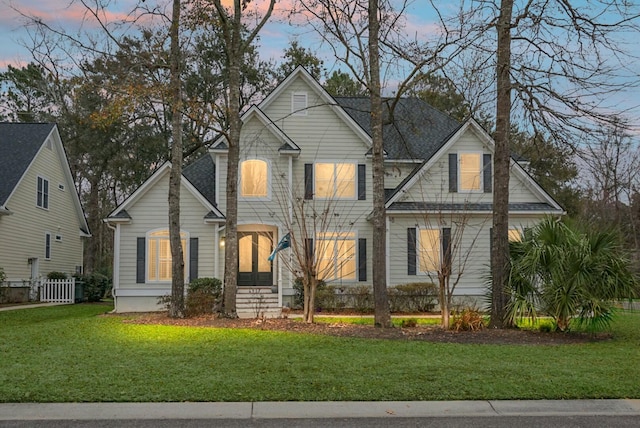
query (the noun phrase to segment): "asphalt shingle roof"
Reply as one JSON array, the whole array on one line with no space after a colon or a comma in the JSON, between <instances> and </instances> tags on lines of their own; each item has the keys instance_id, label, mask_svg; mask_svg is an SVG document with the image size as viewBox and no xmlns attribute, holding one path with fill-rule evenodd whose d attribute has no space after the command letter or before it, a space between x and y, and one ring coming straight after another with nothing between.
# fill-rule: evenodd
<instances>
[{"instance_id":1,"label":"asphalt shingle roof","mask_svg":"<svg viewBox=\"0 0 640 428\"><path fill-rule=\"evenodd\" d=\"M0 205L4 205L42 145L55 126L53 123L3 123L0 123Z\"/></svg>"},{"instance_id":2,"label":"asphalt shingle roof","mask_svg":"<svg viewBox=\"0 0 640 428\"><path fill-rule=\"evenodd\" d=\"M191 164L183 169L183 174L196 189L214 206L216 206L215 197L216 193L215 184L215 165L211 155L207 153Z\"/></svg>"},{"instance_id":3,"label":"asphalt shingle roof","mask_svg":"<svg viewBox=\"0 0 640 428\"><path fill-rule=\"evenodd\" d=\"M493 209L493 203L471 203L467 204L461 203L443 203L421 202L397 202L390 205L387 209L389 211L411 211L415 210L424 211L484 211L491 212ZM548 203L509 203L509 211L530 211L532 212L559 211Z\"/></svg>"},{"instance_id":4,"label":"asphalt shingle roof","mask_svg":"<svg viewBox=\"0 0 640 428\"><path fill-rule=\"evenodd\" d=\"M417 98L401 98L395 108L393 114L393 123L386 124L383 129L384 147L388 159L429 159L444 145L449 138L462 124ZM371 136L370 109L370 100L366 97L336 97L336 102ZM387 123L389 117L389 107L392 100L384 100L385 115L384 119Z\"/></svg>"}]
</instances>

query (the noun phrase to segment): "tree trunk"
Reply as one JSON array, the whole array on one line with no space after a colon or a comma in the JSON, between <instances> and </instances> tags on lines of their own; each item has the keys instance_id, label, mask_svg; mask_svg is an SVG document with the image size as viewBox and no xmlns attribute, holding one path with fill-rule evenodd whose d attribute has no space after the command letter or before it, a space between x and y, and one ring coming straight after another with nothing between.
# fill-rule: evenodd
<instances>
[{"instance_id":1,"label":"tree trunk","mask_svg":"<svg viewBox=\"0 0 640 428\"><path fill-rule=\"evenodd\" d=\"M373 264L374 323L376 327L388 328L392 326L387 292L386 275L386 219L384 181L383 132L383 126L379 58L379 33L378 0L369 0L369 37L368 41L369 55L369 83L371 107L372 147L373 203L373 214L372 218L373 230Z\"/></svg>"},{"instance_id":2,"label":"tree trunk","mask_svg":"<svg viewBox=\"0 0 640 428\"><path fill-rule=\"evenodd\" d=\"M228 46L227 61L229 68L229 104L227 113L229 122L226 197L226 217L225 232L226 238L225 255L223 316L237 318L236 304L238 261L237 219L239 148L242 123L240 113L241 68L240 64L242 60L241 35L241 0L234 0L234 13L232 27L227 29L227 42Z\"/></svg>"},{"instance_id":3,"label":"tree trunk","mask_svg":"<svg viewBox=\"0 0 640 428\"><path fill-rule=\"evenodd\" d=\"M317 287L317 280L314 275L310 275L307 280L308 285L305 286L305 290L304 311L303 317L306 323L314 323L315 307L315 299Z\"/></svg>"},{"instance_id":4,"label":"tree trunk","mask_svg":"<svg viewBox=\"0 0 640 428\"><path fill-rule=\"evenodd\" d=\"M169 230L172 259L172 282L171 303L168 316L175 318L184 318L184 265L183 252L180 231L180 192L183 156L182 151L182 106L181 83L181 59L179 42L180 0L173 0L172 20L170 31L171 44L170 49L170 81L172 128L172 138L171 157L172 167L170 172L168 200L169 210Z\"/></svg>"},{"instance_id":5,"label":"tree trunk","mask_svg":"<svg viewBox=\"0 0 640 428\"><path fill-rule=\"evenodd\" d=\"M441 325L444 330L448 330L449 328L450 315L449 294L447 290L446 279L445 277L439 277L439 301L441 312Z\"/></svg>"},{"instance_id":6,"label":"tree trunk","mask_svg":"<svg viewBox=\"0 0 640 428\"><path fill-rule=\"evenodd\" d=\"M501 0L500 14L497 25L497 63L496 67L497 81L496 124L494 165L493 224L493 234L491 267L492 273L492 298L490 328L506 328L506 307L507 303L506 286L508 280L510 260L509 255L508 229L509 215L508 211L509 197L509 181L510 159L509 143L511 100L511 24L513 4L513 0Z\"/></svg>"}]
</instances>

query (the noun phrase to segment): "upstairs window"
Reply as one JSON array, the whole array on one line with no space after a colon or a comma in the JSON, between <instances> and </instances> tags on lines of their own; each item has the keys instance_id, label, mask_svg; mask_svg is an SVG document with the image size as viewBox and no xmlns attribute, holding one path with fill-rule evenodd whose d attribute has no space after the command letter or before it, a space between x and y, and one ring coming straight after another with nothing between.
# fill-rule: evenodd
<instances>
[{"instance_id":1,"label":"upstairs window","mask_svg":"<svg viewBox=\"0 0 640 428\"><path fill-rule=\"evenodd\" d=\"M240 187L240 196L247 198L264 198L268 197L268 165L266 161L255 159L242 161L240 175L241 184Z\"/></svg>"},{"instance_id":2,"label":"upstairs window","mask_svg":"<svg viewBox=\"0 0 640 428\"><path fill-rule=\"evenodd\" d=\"M291 111L292 115L301 116L307 116L307 106L308 108L307 99L307 92L294 92L292 95L292 106Z\"/></svg>"},{"instance_id":3,"label":"upstairs window","mask_svg":"<svg viewBox=\"0 0 640 428\"><path fill-rule=\"evenodd\" d=\"M164 282L172 280L172 257L168 230L161 230L148 233L147 237L148 257L147 273L148 273L147 279L150 281L162 281ZM181 240L185 269L186 271L186 256L187 252L186 241L186 233L181 232Z\"/></svg>"},{"instance_id":4,"label":"upstairs window","mask_svg":"<svg viewBox=\"0 0 640 428\"><path fill-rule=\"evenodd\" d=\"M459 155L460 171L460 190L465 191L481 191L482 187L482 153L462 153Z\"/></svg>"},{"instance_id":5,"label":"upstairs window","mask_svg":"<svg viewBox=\"0 0 640 428\"><path fill-rule=\"evenodd\" d=\"M315 196L321 198L356 199L356 165L351 163L315 163Z\"/></svg>"},{"instance_id":6,"label":"upstairs window","mask_svg":"<svg viewBox=\"0 0 640 428\"><path fill-rule=\"evenodd\" d=\"M45 209L49 209L49 181L41 177L37 177L37 207Z\"/></svg>"}]
</instances>

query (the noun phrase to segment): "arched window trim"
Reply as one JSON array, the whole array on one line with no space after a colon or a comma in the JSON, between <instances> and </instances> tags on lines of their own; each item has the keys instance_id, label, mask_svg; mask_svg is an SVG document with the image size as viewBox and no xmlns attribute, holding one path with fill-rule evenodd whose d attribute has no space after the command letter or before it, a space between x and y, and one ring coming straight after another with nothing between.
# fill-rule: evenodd
<instances>
[{"instance_id":1,"label":"arched window trim","mask_svg":"<svg viewBox=\"0 0 640 428\"><path fill-rule=\"evenodd\" d=\"M250 158L244 158L240 161L238 174L239 178L239 199L249 201L271 201L271 186L272 168L270 159L259 157L252 157ZM242 194L243 189L242 186L243 175L242 172L242 167L245 161L259 161L263 162L266 166L266 196L246 196Z\"/></svg>"}]
</instances>

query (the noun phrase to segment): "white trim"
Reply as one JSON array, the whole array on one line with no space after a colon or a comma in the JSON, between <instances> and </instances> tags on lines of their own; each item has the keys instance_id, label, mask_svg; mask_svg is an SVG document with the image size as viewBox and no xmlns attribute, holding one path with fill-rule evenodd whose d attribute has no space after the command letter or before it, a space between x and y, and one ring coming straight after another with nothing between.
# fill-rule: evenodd
<instances>
[{"instance_id":1,"label":"white trim","mask_svg":"<svg viewBox=\"0 0 640 428\"><path fill-rule=\"evenodd\" d=\"M410 214L415 216L416 212L427 214L431 213L440 214L454 214L463 211L465 215L471 214L484 215L491 215L493 210L446 210L438 209L436 210L387 210L386 212L387 216L401 215ZM510 210L508 215L516 215L538 217L546 215L552 215L565 214L565 212L559 213L556 211L547 210L543 211L534 211L526 210L522 211L516 210Z\"/></svg>"},{"instance_id":2,"label":"white trim","mask_svg":"<svg viewBox=\"0 0 640 428\"><path fill-rule=\"evenodd\" d=\"M456 152L457 160L457 186L458 190L457 193L461 193L476 194L484 193L484 185L483 162L483 151L464 150ZM478 155L479 159L478 168L478 189L462 189L462 167L461 163L463 155Z\"/></svg>"},{"instance_id":3,"label":"white trim","mask_svg":"<svg viewBox=\"0 0 640 428\"><path fill-rule=\"evenodd\" d=\"M365 144L368 149L372 146L371 136L355 122L337 102L333 98L302 66L299 66L291 73L268 95L259 103L258 107L262 110L266 110L270 104L280 97L281 93L285 91L292 83L295 79L299 77L305 81L316 94L320 97L321 101L333 109L336 114L347 124Z\"/></svg>"},{"instance_id":4,"label":"white trim","mask_svg":"<svg viewBox=\"0 0 640 428\"><path fill-rule=\"evenodd\" d=\"M50 201L50 195L49 188L50 180L42 175L37 174L36 179L36 207L44 210L49 211ZM39 188L39 184L42 179L42 205L38 205ZM44 189L46 183L46 193ZM46 200L46 207L45 204L45 198Z\"/></svg>"},{"instance_id":5,"label":"white trim","mask_svg":"<svg viewBox=\"0 0 640 428\"><path fill-rule=\"evenodd\" d=\"M119 219L112 219L114 216L133 205L141 198L161 179L170 172L171 164L168 160L156 170L141 186L136 189L132 195L128 197L125 201L109 214L106 220L109 222L125 222ZM221 212L206 199L182 174L181 179L181 185L185 187L204 207L215 213L220 217L224 217Z\"/></svg>"},{"instance_id":6,"label":"white trim","mask_svg":"<svg viewBox=\"0 0 640 428\"><path fill-rule=\"evenodd\" d=\"M350 201L358 201L358 162L345 159L344 161L326 160L315 160L312 165L313 165L313 199L318 200ZM353 181L354 185L354 197L339 197L335 194L337 190L336 181L337 176L336 173L336 165L354 165L354 177ZM334 165L333 178L333 195L328 197L316 196L316 184L318 175L316 169L317 164L330 164Z\"/></svg>"},{"instance_id":7,"label":"white trim","mask_svg":"<svg viewBox=\"0 0 640 428\"><path fill-rule=\"evenodd\" d=\"M291 116L308 116L308 92L303 92L297 91L291 93ZM296 105L296 97L304 97L304 103L298 103L304 105ZM303 100L298 100L301 101Z\"/></svg>"},{"instance_id":8,"label":"white trim","mask_svg":"<svg viewBox=\"0 0 640 428\"><path fill-rule=\"evenodd\" d=\"M279 127L257 106L253 105L242 115L241 119L243 123L247 123L255 116L262 124L266 128L283 144L288 144L294 148L295 154L299 154L300 149L298 145ZM213 153L220 154L228 152L228 148L222 149L216 148L220 145L227 142L226 137L222 135L216 139L209 151ZM291 152L290 150L282 152Z\"/></svg>"},{"instance_id":9,"label":"white trim","mask_svg":"<svg viewBox=\"0 0 640 428\"><path fill-rule=\"evenodd\" d=\"M495 145L488 133L473 119L468 119L456 132L431 158L424 162L418 171L386 202L385 207L388 208L421 179L423 175L447 153L451 150L451 149L468 130L472 131L480 140L483 145L493 154ZM525 186L541 199L541 202L546 202L558 211L549 212L557 215L559 210L563 215L565 212L556 201L531 178L518 163L511 159L511 166L510 171L520 178ZM522 213L519 211L509 211L510 214ZM531 214L528 210L525 214Z\"/></svg>"},{"instance_id":10,"label":"white trim","mask_svg":"<svg viewBox=\"0 0 640 428\"><path fill-rule=\"evenodd\" d=\"M438 272L438 268L432 271L425 271L421 270L421 262L422 248L420 240L421 240L421 230L430 231L438 231L438 246L437 250L439 257L438 266L441 266L443 257L442 250L442 243L443 235L441 227L433 228L435 227L427 227L418 226L416 229L416 275L432 276Z\"/></svg>"}]
</instances>

